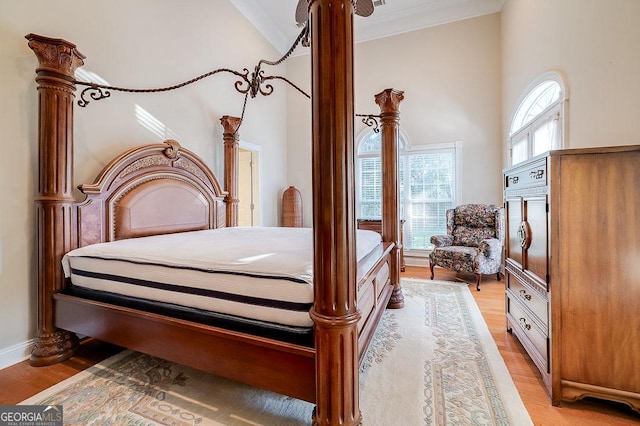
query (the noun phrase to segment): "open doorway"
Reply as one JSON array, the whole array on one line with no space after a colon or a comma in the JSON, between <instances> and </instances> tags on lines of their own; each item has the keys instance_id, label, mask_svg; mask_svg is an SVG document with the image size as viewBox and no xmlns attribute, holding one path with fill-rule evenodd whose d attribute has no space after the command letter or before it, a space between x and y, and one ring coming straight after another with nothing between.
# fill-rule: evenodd
<instances>
[{"instance_id":1,"label":"open doorway","mask_svg":"<svg viewBox=\"0 0 640 426\"><path fill-rule=\"evenodd\" d=\"M238 196L239 200L238 207L238 226L260 226L262 221L259 209L260 204L259 153L259 147L255 145L241 141L239 145L238 156L238 183L239 181Z\"/></svg>"}]
</instances>

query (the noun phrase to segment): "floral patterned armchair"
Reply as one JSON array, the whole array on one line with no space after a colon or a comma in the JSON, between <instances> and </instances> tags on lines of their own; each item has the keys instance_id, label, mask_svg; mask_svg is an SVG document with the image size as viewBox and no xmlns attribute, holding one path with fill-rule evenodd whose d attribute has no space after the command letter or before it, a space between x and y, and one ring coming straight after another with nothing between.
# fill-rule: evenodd
<instances>
[{"instance_id":1,"label":"floral patterned armchair","mask_svg":"<svg viewBox=\"0 0 640 426\"><path fill-rule=\"evenodd\" d=\"M430 263L431 279L434 279L434 266L438 266L458 272L467 272L476 274L476 287L479 292L481 279L483 274L496 273L499 281L504 241L504 208L495 205L475 204L466 204L446 211L447 235L438 235L432 236L430 242L436 246L429 256Z\"/></svg>"}]
</instances>

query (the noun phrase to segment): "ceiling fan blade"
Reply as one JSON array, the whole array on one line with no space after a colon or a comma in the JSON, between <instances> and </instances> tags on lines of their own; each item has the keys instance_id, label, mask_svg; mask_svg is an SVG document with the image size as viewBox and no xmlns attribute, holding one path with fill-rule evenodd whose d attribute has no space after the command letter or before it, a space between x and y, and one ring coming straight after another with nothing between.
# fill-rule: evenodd
<instances>
[{"instance_id":1,"label":"ceiling fan blade","mask_svg":"<svg viewBox=\"0 0 640 426\"><path fill-rule=\"evenodd\" d=\"M370 16L374 11L374 7L373 0L357 0L355 8L355 13L360 16L365 17ZM295 15L295 19L298 24L304 24L308 19L309 15L308 4L308 0L299 0L296 9Z\"/></svg>"},{"instance_id":2,"label":"ceiling fan blade","mask_svg":"<svg viewBox=\"0 0 640 426\"><path fill-rule=\"evenodd\" d=\"M355 13L360 16L365 17L370 16L374 11L374 7L373 0L357 0L355 7Z\"/></svg>"},{"instance_id":3,"label":"ceiling fan blade","mask_svg":"<svg viewBox=\"0 0 640 426\"><path fill-rule=\"evenodd\" d=\"M299 0L299 1L296 8L295 17L297 24L302 24L306 23L309 17L308 2L307 0Z\"/></svg>"}]
</instances>

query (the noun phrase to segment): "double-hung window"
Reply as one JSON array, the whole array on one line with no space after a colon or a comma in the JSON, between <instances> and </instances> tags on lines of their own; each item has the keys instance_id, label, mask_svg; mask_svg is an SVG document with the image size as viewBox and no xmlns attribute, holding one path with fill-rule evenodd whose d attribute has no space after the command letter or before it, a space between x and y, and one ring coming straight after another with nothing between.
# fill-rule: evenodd
<instances>
[{"instance_id":1,"label":"double-hung window","mask_svg":"<svg viewBox=\"0 0 640 426\"><path fill-rule=\"evenodd\" d=\"M399 176L399 196L400 218L405 220L404 227L404 250L415 254L431 248L430 236L446 233L445 210L455 207L456 199L457 167L458 151L461 147L461 142L410 147L406 142L406 136L400 131L398 172ZM381 139L379 133L369 130L359 137L356 156L356 209L357 217L363 219L381 219L382 211Z\"/></svg>"}]
</instances>

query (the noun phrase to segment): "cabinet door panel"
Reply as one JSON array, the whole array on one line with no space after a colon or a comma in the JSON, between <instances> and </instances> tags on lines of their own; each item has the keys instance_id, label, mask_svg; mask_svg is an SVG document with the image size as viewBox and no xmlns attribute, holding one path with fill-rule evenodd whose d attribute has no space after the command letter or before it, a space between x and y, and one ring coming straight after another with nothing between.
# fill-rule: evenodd
<instances>
[{"instance_id":1,"label":"cabinet door panel","mask_svg":"<svg viewBox=\"0 0 640 426\"><path fill-rule=\"evenodd\" d=\"M523 219L522 208L522 201L521 197L513 197L505 199L505 203L506 225L507 223L505 240L506 244L506 257L518 263L522 267L523 262L522 249L518 235L518 229Z\"/></svg>"},{"instance_id":2,"label":"cabinet door panel","mask_svg":"<svg viewBox=\"0 0 640 426\"><path fill-rule=\"evenodd\" d=\"M530 244L527 250L525 250L525 269L528 273L532 274L534 279L546 285L548 277L548 224L547 199L545 195L544 197L532 197L523 199L525 214L525 219L528 224L528 231L530 234Z\"/></svg>"}]
</instances>

